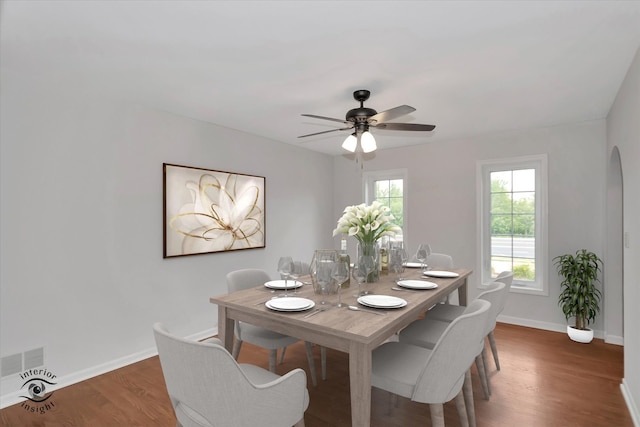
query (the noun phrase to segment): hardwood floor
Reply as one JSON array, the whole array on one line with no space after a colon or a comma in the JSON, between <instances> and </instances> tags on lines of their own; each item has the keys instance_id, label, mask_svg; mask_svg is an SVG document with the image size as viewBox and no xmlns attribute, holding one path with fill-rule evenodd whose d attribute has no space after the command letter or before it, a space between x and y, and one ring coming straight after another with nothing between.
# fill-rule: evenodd
<instances>
[{"instance_id":1,"label":"hardwood floor","mask_svg":"<svg viewBox=\"0 0 640 427\"><path fill-rule=\"evenodd\" d=\"M490 377L492 392L490 401L484 401L475 367L473 373L475 404L478 427L496 426L541 427L553 426L634 427L620 390L623 373L623 349L619 346L605 344L600 339L586 345L572 342L563 334L498 323L495 333L502 371L496 371L492 358ZM158 357L149 359L62 389L55 391L49 401L54 404L43 414L30 412L19 404L0 410L1 426L89 426L93 427L132 426L175 426L175 418L167 395ZM347 354L328 349L327 354L327 381L319 381L318 387L308 386L311 402L305 416L306 427L350 426L350 407ZM374 388L372 392L372 426L400 427L430 424L429 407L400 397L396 406L390 405L389 394ZM298 366L308 370L304 346L300 343L287 349L284 363L277 366L280 374ZM268 367L268 354L263 350L245 343L239 361ZM455 406L452 402L445 405L446 427L460 426ZM316 346L315 351L318 370L320 366L319 350Z\"/></svg>"}]
</instances>

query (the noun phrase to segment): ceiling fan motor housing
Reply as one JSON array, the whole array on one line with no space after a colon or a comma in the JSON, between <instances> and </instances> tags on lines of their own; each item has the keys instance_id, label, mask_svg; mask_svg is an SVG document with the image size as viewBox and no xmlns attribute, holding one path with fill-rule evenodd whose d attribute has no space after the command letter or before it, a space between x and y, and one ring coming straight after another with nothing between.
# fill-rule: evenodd
<instances>
[{"instance_id":1,"label":"ceiling fan motor housing","mask_svg":"<svg viewBox=\"0 0 640 427\"><path fill-rule=\"evenodd\" d=\"M363 102L370 98L370 90L358 90L353 93L354 99L360 103L360 107L349 110L346 115L346 120L356 123L361 122L365 122L368 118L373 116L377 114L377 111L373 109L364 107Z\"/></svg>"},{"instance_id":2,"label":"ceiling fan motor housing","mask_svg":"<svg viewBox=\"0 0 640 427\"><path fill-rule=\"evenodd\" d=\"M377 114L377 111L373 109L364 107L359 107L361 108L357 108L349 110L346 115L346 120L353 122L365 121L369 118Z\"/></svg>"}]
</instances>

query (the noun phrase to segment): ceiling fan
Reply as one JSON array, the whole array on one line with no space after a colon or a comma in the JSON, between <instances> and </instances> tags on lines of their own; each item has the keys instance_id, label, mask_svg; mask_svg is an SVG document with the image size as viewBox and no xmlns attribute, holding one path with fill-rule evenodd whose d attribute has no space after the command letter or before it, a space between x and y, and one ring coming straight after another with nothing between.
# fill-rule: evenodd
<instances>
[{"instance_id":1,"label":"ceiling fan","mask_svg":"<svg viewBox=\"0 0 640 427\"><path fill-rule=\"evenodd\" d=\"M370 90L358 90L353 93L354 99L360 102L360 107L352 109L347 112L344 120L316 115L310 114L302 114L302 116L309 117L342 123L348 126L344 127L300 136L297 138L303 138L337 131L341 131L355 129L353 133L346 138L342 145L343 148L351 152L355 152L359 137L362 151L366 153L374 151L377 148L374 136L369 132L369 128L406 131L431 131L435 129L435 125L418 124L410 123L388 123L388 121L397 118L415 111L415 108L405 105L399 106L379 113L375 110L370 108L364 107L364 101L368 100L370 96Z\"/></svg>"}]
</instances>

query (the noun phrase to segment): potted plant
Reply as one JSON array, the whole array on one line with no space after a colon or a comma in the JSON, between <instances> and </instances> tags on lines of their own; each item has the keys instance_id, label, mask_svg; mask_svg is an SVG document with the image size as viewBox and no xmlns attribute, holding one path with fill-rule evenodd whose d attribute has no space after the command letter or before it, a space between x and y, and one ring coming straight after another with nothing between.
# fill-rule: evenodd
<instances>
[{"instance_id":1,"label":"potted plant","mask_svg":"<svg viewBox=\"0 0 640 427\"><path fill-rule=\"evenodd\" d=\"M571 317L575 317L575 326L567 326L567 333L571 339L578 342L589 343L593 338L593 330L587 327L594 320L600 309L601 292L596 286L598 280L598 273L601 269L602 261L596 254L585 249L577 250L576 255L566 254L555 257L554 262L557 271L564 279L561 283L562 290L559 296L558 302L567 320Z\"/></svg>"}]
</instances>

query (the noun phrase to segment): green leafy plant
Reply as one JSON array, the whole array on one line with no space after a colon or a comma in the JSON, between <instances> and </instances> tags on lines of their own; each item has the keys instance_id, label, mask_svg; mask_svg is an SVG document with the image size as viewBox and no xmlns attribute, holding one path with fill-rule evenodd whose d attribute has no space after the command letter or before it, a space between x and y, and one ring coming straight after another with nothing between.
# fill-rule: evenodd
<instances>
[{"instance_id":1,"label":"green leafy plant","mask_svg":"<svg viewBox=\"0 0 640 427\"><path fill-rule=\"evenodd\" d=\"M557 271L564 279L561 283L562 290L559 296L558 303L561 307L567 320L571 317L575 317L576 321L575 328L583 330L594 320L600 309L601 291L595 286L598 281L598 274L601 269L602 261L597 255L584 249L577 251L575 255L569 254L560 255L553 259Z\"/></svg>"}]
</instances>

